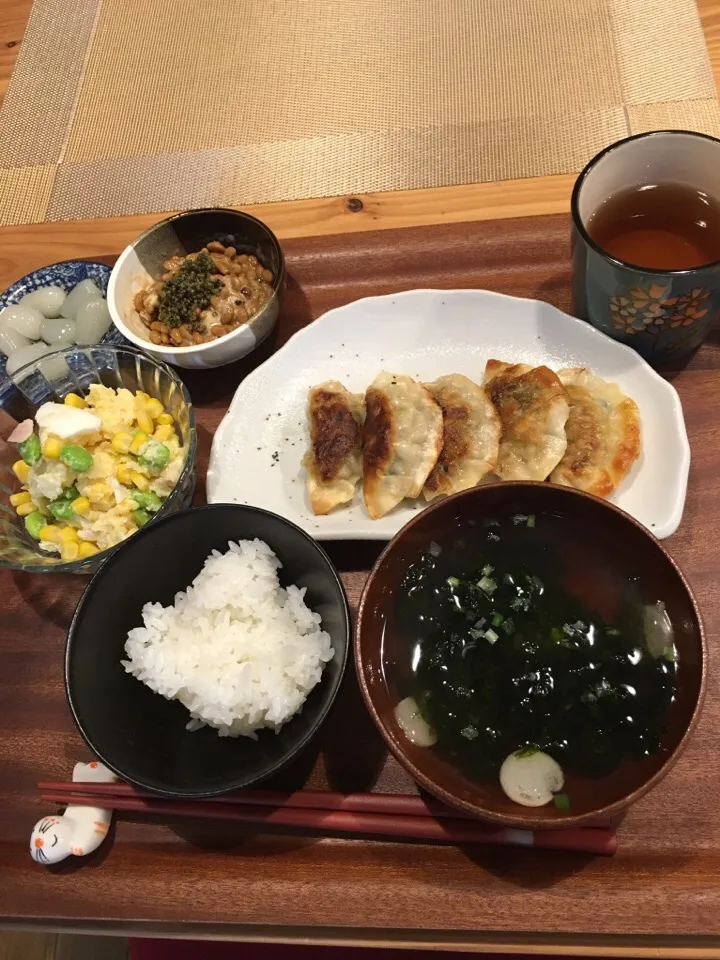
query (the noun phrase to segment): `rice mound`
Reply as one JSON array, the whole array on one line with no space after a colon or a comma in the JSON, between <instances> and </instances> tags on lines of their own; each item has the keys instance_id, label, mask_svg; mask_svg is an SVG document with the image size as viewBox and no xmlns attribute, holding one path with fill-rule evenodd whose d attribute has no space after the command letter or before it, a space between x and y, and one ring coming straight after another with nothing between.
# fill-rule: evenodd
<instances>
[{"instance_id":1,"label":"rice mound","mask_svg":"<svg viewBox=\"0 0 720 960\"><path fill-rule=\"evenodd\" d=\"M127 671L167 699L177 699L187 707L192 718L187 729L209 725L216 728L221 736L256 736L256 731L267 727L276 731L301 709L308 695L319 681L325 664L334 656L329 634L321 629L321 617L304 603L305 590L293 585L281 588L277 571L282 565L268 545L258 539L228 543L228 552L213 551L190 587L176 595L173 607L149 602L142 609L143 625L130 631L124 648L129 659L121 662Z\"/></svg>"}]
</instances>

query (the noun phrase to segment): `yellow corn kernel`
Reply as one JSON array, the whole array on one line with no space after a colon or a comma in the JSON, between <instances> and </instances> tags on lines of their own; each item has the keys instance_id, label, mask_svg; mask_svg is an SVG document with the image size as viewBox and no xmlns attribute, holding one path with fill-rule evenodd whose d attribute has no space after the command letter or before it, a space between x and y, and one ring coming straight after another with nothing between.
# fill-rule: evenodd
<instances>
[{"instance_id":1,"label":"yellow corn kernel","mask_svg":"<svg viewBox=\"0 0 720 960\"><path fill-rule=\"evenodd\" d=\"M98 553L99 549L92 543L86 541L79 544L79 558L84 559L92 556Z\"/></svg>"},{"instance_id":2,"label":"yellow corn kernel","mask_svg":"<svg viewBox=\"0 0 720 960\"><path fill-rule=\"evenodd\" d=\"M116 478L121 484L128 485L132 484L132 476L131 478L132 469L126 464L122 463L117 466L115 473Z\"/></svg>"},{"instance_id":3,"label":"yellow corn kernel","mask_svg":"<svg viewBox=\"0 0 720 960\"><path fill-rule=\"evenodd\" d=\"M16 476L22 483L26 482L30 471L30 467L24 460L19 460L13 464L12 469Z\"/></svg>"},{"instance_id":4,"label":"yellow corn kernel","mask_svg":"<svg viewBox=\"0 0 720 960\"><path fill-rule=\"evenodd\" d=\"M175 430L170 424L165 424L157 427L153 435L153 439L163 442L172 438L175 438Z\"/></svg>"},{"instance_id":5,"label":"yellow corn kernel","mask_svg":"<svg viewBox=\"0 0 720 960\"><path fill-rule=\"evenodd\" d=\"M68 525L60 526L60 535L63 542L77 541L78 537L78 533L75 527Z\"/></svg>"},{"instance_id":6,"label":"yellow corn kernel","mask_svg":"<svg viewBox=\"0 0 720 960\"><path fill-rule=\"evenodd\" d=\"M111 444L112 449L117 452L125 454L129 452L133 438L132 434L125 432L118 432L112 437Z\"/></svg>"},{"instance_id":7,"label":"yellow corn kernel","mask_svg":"<svg viewBox=\"0 0 720 960\"><path fill-rule=\"evenodd\" d=\"M86 401L78 395L74 393L69 393L64 398L64 403L69 406L79 409L83 409L87 407Z\"/></svg>"},{"instance_id":8,"label":"yellow corn kernel","mask_svg":"<svg viewBox=\"0 0 720 960\"><path fill-rule=\"evenodd\" d=\"M72 509L75 514L82 516L86 515L90 509L90 500L85 496L81 496L72 501Z\"/></svg>"},{"instance_id":9,"label":"yellow corn kernel","mask_svg":"<svg viewBox=\"0 0 720 960\"><path fill-rule=\"evenodd\" d=\"M151 399L149 395L142 391L138 391L135 395L136 400L138 405L142 404L146 404Z\"/></svg>"},{"instance_id":10,"label":"yellow corn kernel","mask_svg":"<svg viewBox=\"0 0 720 960\"><path fill-rule=\"evenodd\" d=\"M131 454L138 455L143 446L149 441L148 432L137 430L130 445L129 451ZM150 433L152 430L152 422L150 425Z\"/></svg>"},{"instance_id":11,"label":"yellow corn kernel","mask_svg":"<svg viewBox=\"0 0 720 960\"><path fill-rule=\"evenodd\" d=\"M150 398L147 402L146 407L147 412L154 420L164 413L164 408L161 402L155 398Z\"/></svg>"},{"instance_id":12,"label":"yellow corn kernel","mask_svg":"<svg viewBox=\"0 0 720 960\"><path fill-rule=\"evenodd\" d=\"M166 413L162 413L155 418L158 425L172 425L174 422L172 415Z\"/></svg>"},{"instance_id":13,"label":"yellow corn kernel","mask_svg":"<svg viewBox=\"0 0 720 960\"><path fill-rule=\"evenodd\" d=\"M11 505L16 507L27 503L31 502L31 494L27 491L23 491L18 493L10 495L9 500Z\"/></svg>"},{"instance_id":14,"label":"yellow corn kernel","mask_svg":"<svg viewBox=\"0 0 720 960\"><path fill-rule=\"evenodd\" d=\"M62 539L59 528L53 525L46 525L39 532L40 539L57 544L62 544Z\"/></svg>"},{"instance_id":15,"label":"yellow corn kernel","mask_svg":"<svg viewBox=\"0 0 720 960\"><path fill-rule=\"evenodd\" d=\"M130 477L133 483L139 490L144 491L148 489L150 485L150 480L145 476L137 471L130 471Z\"/></svg>"},{"instance_id":16,"label":"yellow corn kernel","mask_svg":"<svg viewBox=\"0 0 720 960\"><path fill-rule=\"evenodd\" d=\"M63 441L55 437L48 437L42 446L42 452L45 457L52 459L58 459L62 450L64 445Z\"/></svg>"},{"instance_id":17,"label":"yellow corn kernel","mask_svg":"<svg viewBox=\"0 0 720 960\"><path fill-rule=\"evenodd\" d=\"M91 502L96 502L113 496L112 488L107 484L103 482L97 482L86 487L83 495L88 498Z\"/></svg>"},{"instance_id":18,"label":"yellow corn kernel","mask_svg":"<svg viewBox=\"0 0 720 960\"><path fill-rule=\"evenodd\" d=\"M31 501L20 504L16 508L16 512L18 516L23 517L27 516L32 513L36 511L35 505Z\"/></svg>"},{"instance_id":19,"label":"yellow corn kernel","mask_svg":"<svg viewBox=\"0 0 720 960\"><path fill-rule=\"evenodd\" d=\"M137 412L137 418L136 416L139 431L149 435L153 430L153 421L146 409Z\"/></svg>"},{"instance_id":20,"label":"yellow corn kernel","mask_svg":"<svg viewBox=\"0 0 720 960\"><path fill-rule=\"evenodd\" d=\"M63 561L68 562L78 559L79 555L79 544L75 541L64 541L61 545L60 556Z\"/></svg>"}]
</instances>

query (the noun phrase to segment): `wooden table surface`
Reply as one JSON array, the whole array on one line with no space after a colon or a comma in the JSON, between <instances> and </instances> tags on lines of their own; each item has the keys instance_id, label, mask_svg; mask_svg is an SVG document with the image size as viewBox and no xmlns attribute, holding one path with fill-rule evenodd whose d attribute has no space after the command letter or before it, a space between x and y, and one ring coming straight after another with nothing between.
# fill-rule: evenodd
<instances>
[{"instance_id":1,"label":"wooden table surface","mask_svg":"<svg viewBox=\"0 0 720 960\"><path fill-rule=\"evenodd\" d=\"M280 238L311 236L441 223L483 220L567 212L574 176L563 175L530 179L408 191L254 205L244 208L269 224ZM160 219L160 215L151 215L0 228L0 290L32 269L64 258L116 254L145 228ZM6 90L15 61L21 48L23 34L31 6L31 0L0 0L0 102ZM720 88L720 0L698 0L698 6L716 82Z\"/></svg>"},{"instance_id":2,"label":"wooden table surface","mask_svg":"<svg viewBox=\"0 0 720 960\"><path fill-rule=\"evenodd\" d=\"M276 841L259 842L252 855L269 858L286 856L289 870L285 904L289 928L283 933L272 905L252 919L242 907L244 876L228 881L233 858L219 853L215 867L202 874L198 888L186 887L183 865L178 861L176 887L157 886L146 904L134 900L139 874L121 873L111 857L95 872L97 880L76 873L38 879L38 900L33 902L33 875L17 860L10 872L0 869L0 914L39 924L59 911L50 908L47 879L57 882L52 898L64 888L76 900L56 926L103 929L103 916L111 916L113 931L135 930L134 915L161 922L173 912L175 927L162 924L165 931L197 936L221 933L266 939L442 945L471 949L536 950L554 953L720 957L720 888L714 886L720 867L720 840L709 820L697 819L697 831L710 830L712 834L695 836L698 857L684 854L682 841L666 832L662 818L673 813L658 800L652 808L658 820L650 831L650 856L631 838L624 851L622 876L609 861L576 868L560 857L549 872L545 860L519 860L501 853L482 859L485 890L473 890L463 857L447 860L432 850L418 860L410 848L388 844L381 858L383 870L374 902L362 902L368 871L377 871L377 862L365 847L337 873L342 846L326 846L327 885L314 875L310 844L288 853ZM573 176L264 205L249 208L286 238L567 212ZM160 214L103 220L0 228L0 290L30 270L63 258L113 256ZM716 571L705 524L718 520L719 495L703 503L703 522L693 477L713 475L713 445L717 435L712 412L720 349L715 343L681 376L679 381L709 405L694 421L694 464L688 510L690 518L678 535L676 556L690 558L701 603L711 603ZM0 97L4 93L21 44L31 0L4 0L0 5ZM716 79L720 81L720 0L698 0ZM712 785L711 773L696 751L687 761L696 785L686 803L700 804L700 794ZM56 596L48 610L54 622L53 660L77 589L69 597ZM544 287L526 291L550 300L562 300L564 260L555 276L546 256ZM232 909L222 909L226 927L206 927L202 921L203 904L210 921L219 897L238 897L237 915L244 927L231 923ZM166 838L137 825L135 834L148 837L147 859L173 857ZM428 902L426 894L447 884L456 873L460 884L453 893ZM258 874L251 879L256 896L261 892L271 869L258 859ZM177 896L192 904L192 925L183 928ZM511 263L506 274L496 277L496 288L515 292ZM336 925L344 909L359 920L357 930ZM697 736L698 750L712 749L706 725ZM359 573L345 577L352 594L359 588ZM332 302L332 290L317 292L318 305ZM221 397L216 391L211 421L219 420ZM108 905L103 899L115 888L122 902ZM297 268L302 272L303 248L294 244ZM492 893L500 906L497 915L488 912ZM720 719L713 710L709 721L720 733ZM420 902L414 902L413 883L421 891ZM11 629L12 616L7 616L2 627ZM134 870L142 870L142 859L133 861ZM415 266L408 259L408 282ZM475 901L477 909L476 930L472 922ZM251 935L247 923L258 924ZM323 936L314 934L324 924Z\"/></svg>"}]
</instances>

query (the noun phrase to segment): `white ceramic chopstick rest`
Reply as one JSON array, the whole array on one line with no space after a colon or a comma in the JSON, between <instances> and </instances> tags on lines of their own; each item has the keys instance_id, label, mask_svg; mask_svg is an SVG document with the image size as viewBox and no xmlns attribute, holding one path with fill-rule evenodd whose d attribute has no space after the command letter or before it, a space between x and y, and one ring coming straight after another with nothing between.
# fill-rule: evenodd
<instances>
[{"instance_id":1,"label":"white ceramic chopstick rest","mask_svg":"<svg viewBox=\"0 0 720 960\"><path fill-rule=\"evenodd\" d=\"M83 806L69 804L63 814L44 817L33 828L30 843L30 852L33 859L46 865L55 864L70 856L84 856L96 850L106 837L112 818L112 812L98 807ZM101 763L94 761L87 764L81 762L74 765L72 782L115 782L118 778Z\"/></svg>"}]
</instances>

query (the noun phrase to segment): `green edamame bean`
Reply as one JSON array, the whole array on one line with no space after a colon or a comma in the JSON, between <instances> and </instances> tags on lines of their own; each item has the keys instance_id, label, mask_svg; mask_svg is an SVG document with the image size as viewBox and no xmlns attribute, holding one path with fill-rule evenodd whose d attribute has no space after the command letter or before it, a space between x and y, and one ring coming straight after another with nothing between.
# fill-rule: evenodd
<instances>
[{"instance_id":1,"label":"green edamame bean","mask_svg":"<svg viewBox=\"0 0 720 960\"><path fill-rule=\"evenodd\" d=\"M36 540L40 540L40 531L47 523L47 519L38 511L36 511L25 517L25 527L29 535Z\"/></svg>"},{"instance_id":2,"label":"green edamame bean","mask_svg":"<svg viewBox=\"0 0 720 960\"><path fill-rule=\"evenodd\" d=\"M80 496L79 492L76 486L74 485L63 489L62 496L65 500L72 501L76 499Z\"/></svg>"},{"instance_id":3,"label":"green edamame bean","mask_svg":"<svg viewBox=\"0 0 720 960\"><path fill-rule=\"evenodd\" d=\"M53 517L58 520L65 521L71 520L74 515L71 502L63 499L58 499L48 504L48 508Z\"/></svg>"},{"instance_id":4,"label":"green edamame bean","mask_svg":"<svg viewBox=\"0 0 720 960\"><path fill-rule=\"evenodd\" d=\"M132 512L131 516L136 525L140 528L147 524L151 518L149 514L143 509L139 509Z\"/></svg>"},{"instance_id":5,"label":"green edamame bean","mask_svg":"<svg viewBox=\"0 0 720 960\"><path fill-rule=\"evenodd\" d=\"M30 437L18 444L18 450L22 458L28 465L32 466L37 463L41 456L41 445L39 436L33 432Z\"/></svg>"},{"instance_id":6,"label":"green edamame bean","mask_svg":"<svg viewBox=\"0 0 720 960\"><path fill-rule=\"evenodd\" d=\"M59 459L72 470L76 472L85 472L91 468L93 464L93 458L91 454L81 446L72 444L67 444L62 448Z\"/></svg>"},{"instance_id":7,"label":"green edamame bean","mask_svg":"<svg viewBox=\"0 0 720 960\"><path fill-rule=\"evenodd\" d=\"M139 458L139 463L154 471L158 472L162 471L169 461L170 455L170 449L164 444L157 441L149 441L144 448L142 454Z\"/></svg>"},{"instance_id":8,"label":"green edamame bean","mask_svg":"<svg viewBox=\"0 0 720 960\"><path fill-rule=\"evenodd\" d=\"M162 504L161 499L153 491L147 491L133 490L130 495L138 505L138 507L151 513L157 512Z\"/></svg>"}]
</instances>

